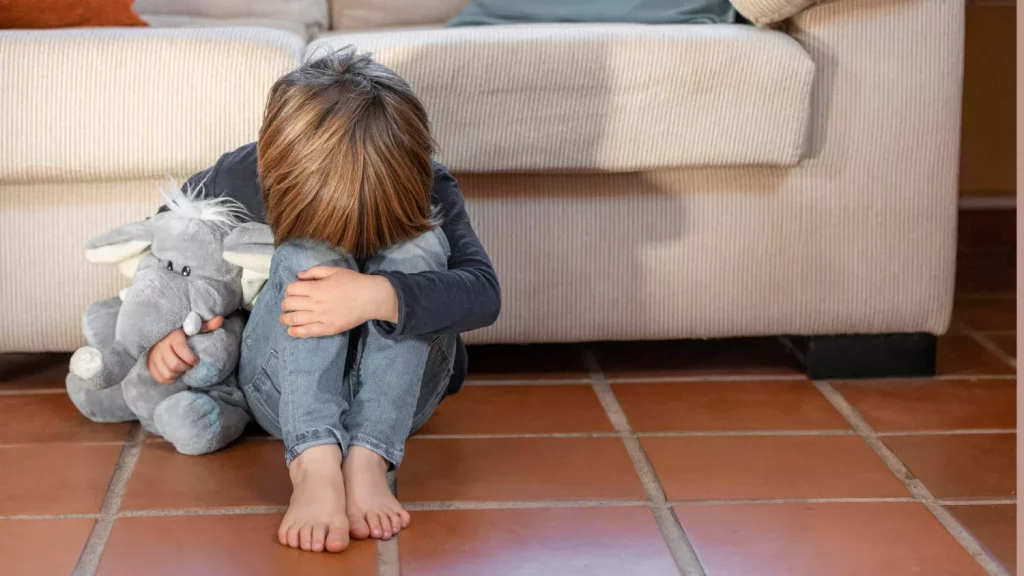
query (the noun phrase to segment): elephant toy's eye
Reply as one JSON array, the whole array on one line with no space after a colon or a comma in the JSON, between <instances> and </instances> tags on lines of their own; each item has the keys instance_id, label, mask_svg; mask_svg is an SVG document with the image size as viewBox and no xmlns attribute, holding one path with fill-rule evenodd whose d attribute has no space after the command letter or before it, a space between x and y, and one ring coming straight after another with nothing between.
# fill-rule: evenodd
<instances>
[{"instance_id":1,"label":"elephant toy's eye","mask_svg":"<svg viewBox=\"0 0 1024 576\"><path fill-rule=\"evenodd\" d=\"M173 271L173 263L170 261L168 261L167 266L167 270L172 271Z\"/></svg>"},{"instance_id":2,"label":"elephant toy's eye","mask_svg":"<svg viewBox=\"0 0 1024 576\"><path fill-rule=\"evenodd\" d=\"M181 274L186 277L189 276L191 271L189 266L184 266L181 271Z\"/></svg>"}]
</instances>

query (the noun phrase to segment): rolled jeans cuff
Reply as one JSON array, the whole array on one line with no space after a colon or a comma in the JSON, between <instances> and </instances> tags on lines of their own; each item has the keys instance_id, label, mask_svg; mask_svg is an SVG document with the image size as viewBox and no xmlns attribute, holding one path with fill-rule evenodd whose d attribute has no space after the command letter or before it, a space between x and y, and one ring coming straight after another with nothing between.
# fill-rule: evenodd
<instances>
[{"instance_id":1,"label":"rolled jeans cuff","mask_svg":"<svg viewBox=\"0 0 1024 576\"><path fill-rule=\"evenodd\" d=\"M300 433L289 439L286 443L285 463L288 467L303 451L316 446L332 444L338 445L342 452L342 457L346 456L349 443L347 435L342 431L329 427L322 427Z\"/></svg>"},{"instance_id":2,"label":"rolled jeans cuff","mask_svg":"<svg viewBox=\"0 0 1024 576\"><path fill-rule=\"evenodd\" d=\"M404 450L389 448L382 443L364 434L354 434L349 442L349 446L360 446L372 451L380 456L389 463L392 470L399 466L404 454Z\"/></svg>"}]
</instances>

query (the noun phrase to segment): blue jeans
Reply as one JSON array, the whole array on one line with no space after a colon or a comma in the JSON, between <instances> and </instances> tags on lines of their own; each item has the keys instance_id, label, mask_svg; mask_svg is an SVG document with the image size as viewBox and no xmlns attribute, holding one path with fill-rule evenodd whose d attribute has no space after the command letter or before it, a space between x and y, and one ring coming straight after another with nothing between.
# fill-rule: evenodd
<instances>
[{"instance_id":1,"label":"blue jeans","mask_svg":"<svg viewBox=\"0 0 1024 576\"><path fill-rule=\"evenodd\" d=\"M350 445L369 448L396 467L401 463L406 438L424 424L443 397L452 374L457 335L384 338L371 323L337 335L306 339L290 337L279 320L284 291L300 272L319 265L358 269L356 261L349 255L304 239L281 244L273 256L269 277L254 306L244 332L239 374L243 389L254 416L265 430L284 440L286 465L310 446L337 444L345 455ZM364 272L389 271L412 273L446 269L449 248L444 234L437 228L407 242L386 249L366 262Z\"/></svg>"}]
</instances>

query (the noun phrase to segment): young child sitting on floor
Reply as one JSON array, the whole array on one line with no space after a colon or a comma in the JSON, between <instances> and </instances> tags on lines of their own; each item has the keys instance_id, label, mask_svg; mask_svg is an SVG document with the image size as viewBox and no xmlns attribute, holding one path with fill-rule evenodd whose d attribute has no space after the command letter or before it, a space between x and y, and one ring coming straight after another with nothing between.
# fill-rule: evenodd
<instances>
[{"instance_id":1,"label":"young child sitting on floor","mask_svg":"<svg viewBox=\"0 0 1024 576\"><path fill-rule=\"evenodd\" d=\"M406 438L424 424L444 396L460 387L466 371L466 352L458 333L493 324L501 307L497 276L471 225L456 181L441 165L431 161L432 143L426 110L403 79L366 55L347 49L307 63L280 79L271 90L258 142L224 155L214 166L190 178L190 187L204 186L207 195L231 197L243 204L253 220L270 224L276 246L269 277L253 309L244 332L238 378L257 422L282 440L294 492L278 533L280 544L312 551L341 552L352 538L389 538L409 525L410 518L386 485L386 471L401 464ZM189 367L190 354L180 354L183 334L173 333L151 349L147 362L154 379L170 383Z\"/></svg>"}]
</instances>

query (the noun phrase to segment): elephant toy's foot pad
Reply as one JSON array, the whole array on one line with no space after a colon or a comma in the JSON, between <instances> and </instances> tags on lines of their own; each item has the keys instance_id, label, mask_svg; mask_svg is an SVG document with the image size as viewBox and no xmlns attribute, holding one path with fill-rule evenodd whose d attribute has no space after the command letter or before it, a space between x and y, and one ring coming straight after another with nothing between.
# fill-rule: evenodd
<instances>
[{"instance_id":1,"label":"elephant toy's foot pad","mask_svg":"<svg viewBox=\"0 0 1024 576\"><path fill-rule=\"evenodd\" d=\"M70 362L70 372L88 383L90 381L99 374L103 366L102 354L99 350L90 346L85 346L77 350L72 356Z\"/></svg>"},{"instance_id":2,"label":"elephant toy's foot pad","mask_svg":"<svg viewBox=\"0 0 1024 576\"><path fill-rule=\"evenodd\" d=\"M159 404L154 413L154 421L159 433L181 453L188 455L202 455L219 450L240 436L249 419L247 413L242 409L219 402L207 394L191 391L184 391L169 397Z\"/></svg>"}]
</instances>

